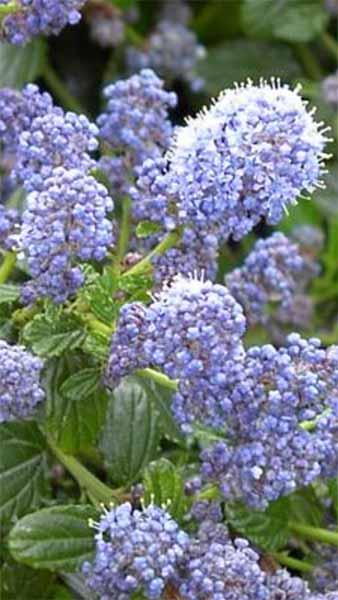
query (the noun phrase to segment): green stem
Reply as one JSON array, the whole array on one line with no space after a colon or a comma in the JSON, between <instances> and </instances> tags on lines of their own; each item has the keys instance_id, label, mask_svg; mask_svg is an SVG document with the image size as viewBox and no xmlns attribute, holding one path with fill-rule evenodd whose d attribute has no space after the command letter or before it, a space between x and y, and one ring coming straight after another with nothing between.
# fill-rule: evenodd
<instances>
[{"instance_id":1,"label":"green stem","mask_svg":"<svg viewBox=\"0 0 338 600\"><path fill-rule=\"evenodd\" d=\"M204 500L215 500L220 498L220 492L218 487L214 485L210 485L204 489L197 495L196 499L197 501Z\"/></svg>"},{"instance_id":2,"label":"green stem","mask_svg":"<svg viewBox=\"0 0 338 600\"><path fill-rule=\"evenodd\" d=\"M275 559L282 565L286 566L298 571L307 573L313 571L313 565L310 563L296 559L292 557L285 553L272 553L271 556Z\"/></svg>"},{"instance_id":3,"label":"green stem","mask_svg":"<svg viewBox=\"0 0 338 600\"><path fill-rule=\"evenodd\" d=\"M0 284L2 284L6 282L12 271L16 263L16 254L13 252L8 252L4 253L4 258L0 268Z\"/></svg>"},{"instance_id":4,"label":"green stem","mask_svg":"<svg viewBox=\"0 0 338 600\"><path fill-rule=\"evenodd\" d=\"M130 222L130 216L131 202L130 198L124 197L122 203L122 215L120 225L119 237L118 241L117 250L116 262L120 263L123 258L124 257L128 247L129 238Z\"/></svg>"},{"instance_id":5,"label":"green stem","mask_svg":"<svg viewBox=\"0 0 338 600\"><path fill-rule=\"evenodd\" d=\"M141 370L137 370L136 373L138 376L151 379L162 386L177 392L178 386L178 382L173 380L172 380L162 373L154 370L150 368L146 368Z\"/></svg>"},{"instance_id":6,"label":"green stem","mask_svg":"<svg viewBox=\"0 0 338 600\"><path fill-rule=\"evenodd\" d=\"M122 275L125 277L132 275L136 275L144 272L150 269L152 265L151 261L153 257L163 255L167 250L176 245L176 244L180 239L181 235L181 231L177 230L167 235L148 255L127 271Z\"/></svg>"},{"instance_id":7,"label":"green stem","mask_svg":"<svg viewBox=\"0 0 338 600\"><path fill-rule=\"evenodd\" d=\"M323 44L330 54L331 54L335 61L338 61L338 44L334 37L329 34L330 33L326 32L322 34L322 40Z\"/></svg>"},{"instance_id":8,"label":"green stem","mask_svg":"<svg viewBox=\"0 0 338 600\"><path fill-rule=\"evenodd\" d=\"M51 66L47 64L43 72L43 76L50 89L55 95L65 108L74 112L83 114L86 112L79 101L71 94L57 74Z\"/></svg>"},{"instance_id":9,"label":"green stem","mask_svg":"<svg viewBox=\"0 0 338 600\"><path fill-rule=\"evenodd\" d=\"M10 14L12 14L18 11L18 7L16 2L11 2L6 5L1 5L0 8L0 20Z\"/></svg>"},{"instance_id":10,"label":"green stem","mask_svg":"<svg viewBox=\"0 0 338 600\"><path fill-rule=\"evenodd\" d=\"M294 49L297 56L302 65L307 76L314 80L322 79L323 74L320 66L312 52L307 45L299 43L294 45Z\"/></svg>"},{"instance_id":11,"label":"green stem","mask_svg":"<svg viewBox=\"0 0 338 600\"><path fill-rule=\"evenodd\" d=\"M311 431L315 430L316 427L321 418L327 415L331 412L329 408L322 413L323 414L318 415L315 419L301 422L300 425L301 428L306 431Z\"/></svg>"},{"instance_id":12,"label":"green stem","mask_svg":"<svg viewBox=\"0 0 338 600\"><path fill-rule=\"evenodd\" d=\"M338 547L338 532L331 531L324 529L318 528L303 524L299 524L291 522L288 526L290 531L306 539L315 540L326 544L333 545Z\"/></svg>"},{"instance_id":13,"label":"green stem","mask_svg":"<svg viewBox=\"0 0 338 600\"><path fill-rule=\"evenodd\" d=\"M110 338L112 334L112 328L106 325L106 324L92 316L93 315L89 314L84 316L84 319L86 323L95 333L99 333L104 336Z\"/></svg>"},{"instance_id":14,"label":"green stem","mask_svg":"<svg viewBox=\"0 0 338 600\"><path fill-rule=\"evenodd\" d=\"M65 453L55 445L54 441L48 435L48 444L55 456L66 468L71 474L77 482L81 489L85 490L90 498L94 502L107 504L111 503L116 495L116 490L112 490L98 479L91 473L74 457Z\"/></svg>"}]
</instances>

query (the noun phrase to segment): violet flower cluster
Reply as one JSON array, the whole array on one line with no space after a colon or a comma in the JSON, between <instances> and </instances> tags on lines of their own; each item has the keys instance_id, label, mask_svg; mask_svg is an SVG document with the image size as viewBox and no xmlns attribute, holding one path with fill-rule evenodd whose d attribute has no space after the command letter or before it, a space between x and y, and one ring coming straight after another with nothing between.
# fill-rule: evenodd
<instances>
[{"instance_id":1,"label":"violet flower cluster","mask_svg":"<svg viewBox=\"0 0 338 600\"><path fill-rule=\"evenodd\" d=\"M309 255L302 255L302 248L296 243L290 240L283 233L277 232L266 239L259 239L245 260L242 266L229 273L225 279L226 284L232 294L243 307L248 322L252 325L259 323L265 325L275 318L276 313L286 317L292 323L292 313L296 296L304 293L307 283L318 273L319 267Z\"/></svg>"},{"instance_id":2,"label":"violet flower cluster","mask_svg":"<svg viewBox=\"0 0 338 600\"><path fill-rule=\"evenodd\" d=\"M127 600L133 597L134 592L141 592L146 599L155 600L166 597L176 597L187 600L335 600L334 592L326 594L312 594L306 582L281 569L271 574L264 571L260 564L260 555L250 547L247 540L239 538L231 539L225 526L208 520L203 521L195 534L186 534L165 509L151 504L142 510L133 510L129 502L105 511L98 522L93 524L97 532L95 536L96 549L93 563L85 562L82 568L87 586L103 600L110 599Z\"/></svg>"},{"instance_id":3,"label":"violet flower cluster","mask_svg":"<svg viewBox=\"0 0 338 600\"><path fill-rule=\"evenodd\" d=\"M297 333L288 336L286 346L276 350L273 346L252 347L248 350L239 373L238 383L230 382L228 398L232 408L224 425L224 441L217 442L202 452L202 474L205 481L214 481L218 486L226 499L243 499L248 504L257 508L264 508L270 502L320 478L334 477L338 468L338 346L332 346L325 350L317 339L304 340Z\"/></svg>"},{"instance_id":4,"label":"violet flower cluster","mask_svg":"<svg viewBox=\"0 0 338 600\"><path fill-rule=\"evenodd\" d=\"M135 303L125 305L122 310L122 317L112 338L110 357L106 372L106 384L113 388L120 378L136 368L142 368L146 366L159 368L170 378L179 380L179 388L173 402L173 410L175 417L182 426L187 425L194 419L215 427L221 426L228 411L228 403L220 398L225 384L237 369L237 364L244 352L241 340L245 330L245 320L242 309L224 286L193 278L176 277L170 286L159 292L150 307Z\"/></svg>"},{"instance_id":5,"label":"violet flower cluster","mask_svg":"<svg viewBox=\"0 0 338 600\"><path fill-rule=\"evenodd\" d=\"M20 419L20 420L29 418L33 416L39 404L44 398L45 394L40 385L39 379L43 364L42 360L34 356L22 347L11 345L0 339L0 423Z\"/></svg>"},{"instance_id":6,"label":"violet flower cluster","mask_svg":"<svg viewBox=\"0 0 338 600\"><path fill-rule=\"evenodd\" d=\"M12 249L14 241L17 249L23 253L32 279L23 286L22 298L24 302L31 302L41 297L48 297L59 303L63 302L82 285L84 278L78 261L103 260L114 241L114 224L108 215L113 211L114 205L105 188L89 174L95 163L90 154L99 145L96 136L98 128L85 117L55 107L49 94L39 92L37 86L27 85L21 93L6 89L0 91L0 104L3 108L1 115L0 130L3 152L12 158L13 166L10 176L15 183L20 183L29 193L25 201L22 216L22 225L12 212L2 209L0 225L2 246L6 249Z\"/></svg>"},{"instance_id":7,"label":"violet flower cluster","mask_svg":"<svg viewBox=\"0 0 338 600\"><path fill-rule=\"evenodd\" d=\"M160 157L168 147L173 131L172 126L168 118L168 110L176 105L177 99L173 92L168 92L163 89L163 83L151 69L144 69L138 74L110 85L104 89L104 95L107 100L107 107L97 120L100 136L110 154L102 157L99 163L111 182L116 192L125 193L129 190L132 179L136 174L136 170L146 159Z\"/></svg>"},{"instance_id":8,"label":"violet flower cluster","mask_svg":"<svg viewBox=\"0 0 338 600\"><path fill-rule=\"evenodd\" d=\"M57 35L67 24L74 25L79 22L81 16L80 11L86 0L17 0L15 10L4 18L1 25L1 38L12 44L21 45L25 44L35 36L42 34L47 35ZM0 4L5 5L10 4L11 0L1 0Z\"/></svg>"}]
</instances>

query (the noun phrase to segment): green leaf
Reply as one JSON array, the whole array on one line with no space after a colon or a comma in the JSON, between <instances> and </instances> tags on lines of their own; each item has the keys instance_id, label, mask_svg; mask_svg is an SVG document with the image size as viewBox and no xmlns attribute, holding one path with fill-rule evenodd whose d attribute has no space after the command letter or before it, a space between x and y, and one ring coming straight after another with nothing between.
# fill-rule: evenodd
<instances>
[{"instance_id":1,"label":"green leaf","mask_svg":"<svg viewBox=\"0 0 338 600\"><path fill-rule=\"evenodd\" d=\"M136 228L136 236L139 238L145 238L157 233L162 230L159 224L151 222L152 221L142 221L140 222L139 222Z\"/></svg>"},{"instance_id":2,"label":"green leaf","mask_svg":"<svg viewBox=\"0 0 338 600\"><path fill-rule=\"evenodd\" d=\"M99 381L96 370L88 369L82 369L82 359L75 355L69 355L66 359L52 360L46 372L45 386L47 397L47 428L60 448L65 452L74 453L84 450L96 442L105 418L108 399L107 393Z\"/></svg>"},{"instance_id":3,"label":"green leaf","mask_svg":"<svg viewBox=\"0 0 338 600\"><path fill-rule=\"evenodd\" d=\"M235 81L240 82L250 78L257 82L261 78L269 79L277 74L284 81L294 80L301 75L301 70L290 48L283 44L240 39L226 42L209 50L205 60L201 62L198 71L200 76L205 80L208 93L215 96L222 90L228 87L232 87Z\"/></svg>"},{"instance_id":4,"label":"green leaf","mask_svg":"<svg viewBox=\"0 0 338 600\"><path fill-rule=\"evenodd\" d=\"M95 368L86 368L68 377L62 384L60 390L61 394L72 400L76 400L80 398L87 397L95 393L99 389L101 378L101 371Z\"/></svg>"},{"instance_id":5,"label":"green leaf","mask_svg":"<svg viewBox=\"0 0 338 600\"><path fill-rule=\"evenodd\" d=\"M89 600L97 600L96 594L90 590L87 586L85 581L85 577L80 573L63 573L62 578L66 583L69 587L76 595L76 599ZM74 596L71 597L74 598Z\"/></svg>"},{"instance_id":6,"label":"green leaf","mask_svg":"<svg viewBox=\"0 0 338 600\"><path fill-rule=\"evenodd\" d=\"M42 75L43 70L46 58L46 45L43 39L35 39L33 42L21 47L5 43L0 43L0 87L20 88L28 82L32 82Z\"/></svg>"},{"instance_id":7,"label":"green leaf","mask_svg":"<svg viewBox=\"0 0 338 600\"><path fill-rule=\"evenodd\" d=\"M10 533L9 540L9 548L15 560L32 567L46 569L53 571L76 571L84 561L92 558L94 547L94 531L89 525L89 520L97 517L97 513L91 506L79 505L67 505L47 508L26 516L17 523Z\"/></svg>"},{"instance_id":8,"label":"green leaf","mask_svg":"<svg viewBox=\"0 0 338 600\"><path fill-rule=\"evenodd\" d=\"M324 9L323 3L316 0L244 0L242 7L242 23L245 33L250 36L268 39L275 38L290 42L308 42L323 32L328 22L329 18L328 14Z\"/></svg>"},{"instance_id":9,"label":"green leaf","mask_svg":"<svg viewBox=\"0 0 338 600\"><path fill-rule=\"evenodd\" d=\"M302 523L306 523L315 527L321 527L323 523L323 513L324 513L322 504L319 502L314 490L311 486L298 490L289 496L288 495L289 505L289 519L295 522Z\"/></svg>"},{"instance_id":10,"label":"green leaf","mask_svg":"<svg viewBox=\"0 0 338 600\"><path fill-rule=\"evenodd\" d=\"M1 525L6 527L13 518L19 518L29 511L40 506L46 493L45 472L46 466L45 441L35 422L26 421L24 422L16 422L4 423L0 425L0 445L1 449L0 464L0 517Z\"/></svg>"},{"instance_id":11,"label":"green leaf","mask_svg":"<svg viewBox=\"0 0 338 600\"><path fill-rule=\"evenodd\" d=\"M9 303L14 302L18 300L20 296L20 286L16 285L8 284L1 284L0 287L0 303Z\"/></svg>"},{"instance_id":12,"label":"green leaf","mask_svg":"<svg viewBox=\"0 0 338 600\"><path fill-rule=\"evenodd\" d=\"M166 505L170 513L176 520L180 520L186 512L187 504L187 500L184 494L184 483L182 478L173 464L165 458L161 459L150 464L146 470L143 478L144 490L144 499L146 504L153 503L159 506Z\"/></svg>"},{"instance_id":13,"label":"green leaf","mask_svg":"<svg viewBox=\"0 0 338 600\"><path fill-rule=\"evenodd\" d=\"M117 316L119 304L114 301L114 292L117 292L118 278L111 268L106 268L101 276L91 268L86 267L86 284L80 293L80 297L82 297L89 306L92 313L100 320L109 326Z\"/></svg>"},{"instance_id":14,"label":"green leaf","mask_svg":"<svg viewBox=\"0 0 338 600\"><path fill-rule=\"evenodd\" d=\"M283 498L270 504L266 511L259 511L251 509L239 503L229 504L225 507L228 521L233 528L239 533L250 540L261 548L268 551L275 551L283 547L287 542L289 535L288 529L289 503L287 498Z\"/></svg>"},{"instance_id":15,"label":"green leaf","mask_svg":"<svg viewBox=\"0 0 338 600\"><path fill-rule=\"evenodd\" d=\"M328 485L329 491L330 496L333 502L333 507L336 515L337 521L338 524L338 477L337 477L330 480Z\"/></svg>"},{"instance_id":16,"label":"green leaf","mask_svg":"<svg viewBox=\"0 0 338 600\"><path fill-rule=\"evenodd\" d=\"M30 599L47 600L51 600L52 596L52 589L54 581L54 576L48 571L36 570L19 564L13 561L7 561L2 567L0 573L0 589L3 595L3 599L14 600L26 600Z\"/></svg>"},{"instance_id":17,"label":"green leaf","mask_svg":"<svg viewBox=\"0 0 338 600\"><path fill-rule=\"evenodd\" d=\"M139 385L134 378L125 378L112 395L100 444L112 482L118 485L125 485L135 481L147 464L154 458L159 440L159 416L144 388Z\"/></svg>"},{"instance_id":18,"label":"green leaf","mask_svg":"<svg viewBox=\"0 0 338 600\"><path fill-rule=\"evenodd\" d=\"M151 398L159 413L162 433L166 438L182 446L185 446L186 439L179 427L177 423L173 417L170 405L173 393L171 390L169 390L149 379L142 378L138 378L139 383L143 387L150 398Z\"/></svg>"},{"instance_id":19,"label":"green leaf","mask_svg":"<svg viewBox=\"0 0 338 600\"><path fill-rule=\"evenodd\" d=\"M25 327L23 331L23 337L26 343L31 346L35 354L46 357L53 357L60 356L63 352L75 349L80 346L85 337L85 332L79 320L69 315L64 314L60 308L50 305L45 313L36 315Z\"/></svg>"}]
</instances>

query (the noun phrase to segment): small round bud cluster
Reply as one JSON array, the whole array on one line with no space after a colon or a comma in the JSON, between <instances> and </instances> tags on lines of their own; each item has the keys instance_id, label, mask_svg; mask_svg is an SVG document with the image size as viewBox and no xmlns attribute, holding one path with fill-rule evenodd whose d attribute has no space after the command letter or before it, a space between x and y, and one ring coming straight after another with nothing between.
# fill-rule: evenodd
<instances>
[{"instance_id":1,"label":"small round bud cluster","mask_svg":"<svg viewBox=\"0 0 338 600\"><path fill-rule=\"evenodd\" d=\"M117 385L118 378L126 374L129 361L130 368L150 366L159 368L170 378L179 380L179 392L174 396L173 409L175 417L181 425L189 427L189 423L195 419L209 425L218 427L222 424L230 406L222 397L222 391L233 371L237 373L238 364L244 352L241 341L245 328L245 319L241 308L225 287L195 278L176 277L169 287L164 286L150 306L146 307L139 304L131 304L124 307L123 318L112 338L111 352L106 373L107 384L111 386Z\"/></svg>"},{"instance_id":2,"label":"small round bud cluster","mask_svg":"<svg viewBox=\"0 0 338 600\"><path fill-rule=\"evenodd\" d=\"M336 473L338 468L338 441L337 430L338 408L337 394L338 390L338 347L333 346L323 350L318 339L303 340L297 333L288 336L286 346L277 350L272 346L254 347L248 350L239 373L238 382L230 382L229 396L232 408L224 424L228 440L220 441L202 452L202 474L205 480L217 482L225 499L239 498L255 508L264 508L271 501L309 484L319 477L327 478Z\"/></svg>"},{"instance_id":3,"label":"small round bud cluster","mask_svg":"<svg viewBox=\"0 0 338 600\"><path fill-rule=\"evenodd\" d=\"M135 173L135 168L143 163L147 158L160 156L167 149L172 133L172 126L168 119L168 110L176 105L176 94L163 90L163 82L149 69L144 69L139 74L135 75L124 81L120 81L105 88L104 95L108 101L106 109L97 119L101 139L107 144L109 151L114 151L117 155L113 157L104 157L100 164L114 186L122 192L123 188L128 189L131 178Z\"/></svg>"},{"instance_id":4,"label":"small round bud cluster","mask_svg":"<svg viewBox=\"0 0 338 600\"><path fill-rule=\"evenodd\" d=\"M312 573L313 588L320 592L338 591L338 548L327 546L323 544L315 544L314 549L319 560Z\"/></svg>"},{"instance_id":5,"label":"small round bud cluster","mask_svg":"<svg viewBox=\"0 0 338 600\"><path fill-rule=\"evenodd\" d=\"M259 565L259 555L250 548L248 542L243 539L237 539L233 541L229 538L225 527L207 521L202 524L196 537L192 539L186 553L185 570L182 574L182 582L179 588L179 593L183 600L235 600L266 600L270 598L265 580L265 575Z\"/></svg>"},{"instance_id":6,"label":"small round bud cluster","mask_svg":"<svg viewBox=\"0 0 338 600\"><path fill-rule=\"evenodd\" d=\"M194 92L200 91L203 87L205 81L196 75L196 68L199 61L205 57L206 53L205 48L198 43L195 33L187 28L184 24L170 20L161 20L147 41L143 50L132 48L128 49L127 54L127 64L131 72L135 72L142 68L151 68L168 82L171 83L176 80L184 80Z\"/></svg>"},{"instance_id":7,"label":"small round bud cluster","mask_svg":"<svg viewBox=\"0 0 338 600\"><path fill-rule=\"evenodd\" d=\"M84 4L85 0L44 0L17 0L17 10L4 18L1 25L1 37L12 44L20 45L25 44L33 37L41 34L48 35L57 35L67 24L74 25L78 23L81 17L80 10ZM1 0L2 5L10 4L10 0Z\"/></svg>"},{"instance_id":8,"label":"small round bud cluster","mask_svg":"<svg viewBox=\"0 0 338 600\"><path fill-rule=\"evenodd\" d=\"M0 205L0 246L6 250L14 250L17 245L17 231L20 221L20 217L18 211L15 209L7 209Z\"/></svg>"},{"instance_id":9,"label":"small round bud cluster","mask_svg":"<svg viewBox=\"0 0 338 600\"><path fill-rule=\"evenodd\" d=\"M42 116L50 111L54 105L51 96L45 92L41 93L36 85L27 84L21 92L8 88L4 88L0 89L0 142L3 151L8 154L16 155L20 134L25 130L29 130L32 122L37 116Z\"/></svg>"},{"instance_id":10,"label":"small round bud cluster","mask_svg":"<svg viewBox=\"0 0 338 600\"><path fill-rule=\"evenodd\" d=\"M43 362L20 346L11 346L7 342L0 340L0 423L11 421L18 419L26 419L33 416L38 404L44 399L44 392L40 386L40 373L43 366Z\"/></svg>"},{"instance_id":11,"label":"small round bud cluster","mask_svg":"<svg viewBox=\"0 0 338 600\"><path fill-rule=\"evenodd\" d=\"M30 303L37 297L50 297L56 302L64 302L83 282L83 275L80 268L72 265L76 258L83 260L102 260L113 241L113 225L106 215L113 210L113 201L108 195L106 188L90 176L85 175L82 171L74 169L66 170L61 167L54 170L52 176L45 180L43 189L38 192L31 192L27 198L27 207L23 215L23 224L21 236L21 244L26 256L29 270L34 279L24 287L23 300Z\"/></svg>"},{"instance_id":12,"label":"small round bud cluster","mask_svg":"<svg viewBox=\"0 0 338 600\"><path fill-rule=\"evenodd\" d=\"M179 23L183 25L187 25L192 16L192 12L191 9L187 3L181 0L165 0L161 12L161 21L169 21L173 23Z\"/></svg>"},{"instance_id":13,"label":"small round bud cluster","mask_svg":"<svg viewBox=\"0 0 338 600\"><path fill-rule=\"evenodd\" d=\"M92 5L89 5L86 15L90 30L90 36L92 40L102 47L105 48L115 47L119 45L124 41L125 35L125 24L124 15L118 7L104 2L98 2Z\"/></svg>"},{"instance_id":14,"label":"small round bud cluster","mask_svg":"<svg viewBox=\"0 0 338 600\"><path fill-rule=\"evenodd\" d=\"M324 79L322 83L322 93L324 98L327 103L331 105L334 109L338 109L338 70L333 74Z\"/></svg>"},{"instance_id":15,"label":"small round bud cluster","mask_svg":"<svg viewBox=\"0 0 338 600\"><path fill-rule=\"evenodd\" d=\"M275 317L271 307L279 309L283 313L291 315L295 295L303 291L310 278L318 272L313 262L302 256L300 247L280 232L276 232L268 238L258 240L242 266L229 273L226 277L226 284L232 294L242 306L249 323L253 325L259 323L266 324Z\"/></svg>"},{"instance_id":16,"label":"small round bud cluster","mask_svg":"<svg viewBox=\"0 0 338 600\"><path fill-rule=\"evenodd\" d=\"M143 511L133 510L129 502L104 512L99 522L94 526L97 530L96 538L96 555L93 565L85 562L83 569L88 586L103 598L117 598L121 600L128 600L135 591L142 591L148 599L153 600L161 598L167 582L177 579L179 565L182 561L189 541L188 535L180 529L178 525L165 510L153 505L148 506Z\"/></svg>"},{"instance_id":17,"label":"small round bud cluster","mask_svg":"<svg viewBox=\"0 0 338 600\"><path fill-rule=\"evenodd\" d=\"M64 113L61 108L55 107L42 116L38 116L32 121L28 130L22 132L20 136L17 153L17 161L15 166L14 173L18 180L24 183L24 187L29 191L43 189L45 179L50 176L56 167L73 168L80 169L86 172L95 164L88 153L96 149L98 145L96 135L98 131L95 125L89 122L85 116L69 112Z\"/></svg>"},{"instance_id":18,"label":"small round bud cluster","mask_svg":"<svg viewBox=\"0 0 338 600\"><path fill-rule=\"evenodd\" d=\"M217 230L220 238L227 239L231 236L236 240L242 239L264 217L269 224L276 224L282 217L287 206L295 203L302 192L311 192L319 181L325 141L324 133L313 119L313 111L307 112L305 104L299 94L288 87L272 80L270 84L262 82L260 86L254 86L250 83L224 92L212 106L177 130L175 140L168 157L170 162L169 170L165 176L168 194L176 197L178 213L182 221L204 231Z\"/></svg>"}]
</instances>

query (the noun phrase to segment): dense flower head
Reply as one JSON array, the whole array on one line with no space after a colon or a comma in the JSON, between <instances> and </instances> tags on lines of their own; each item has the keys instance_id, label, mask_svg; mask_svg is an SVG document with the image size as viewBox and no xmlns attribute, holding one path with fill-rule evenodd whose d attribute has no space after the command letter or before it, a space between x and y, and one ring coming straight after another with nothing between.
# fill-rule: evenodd
<instances>
[{"instance_id":1,"label":"dense flower head","mask_svg":"<svg viewBox=\"0 0 338 600\"><path fill-rule=\"evenodd\" d=\"M184 24L175 21L172 18L160 21L146 43L145 48L141 50L133 48L130 48L127 53L127 63L131 71L136 71L142 68L152 68L162 77L167 81L180 80L186 81L190 86L193 91L198 91L203 87L204 81L196 75L196 68L199 61L205 57L206 52L203 46L198 43L195 33L187 28Z\"/></svg>"},{"instance_id":2,"label":"dense flower head","mask_svg":"<svg viewBox=\"0 0 338 600\"><path fill-rule=\"evenodd\" d=\"M0 204L0 247L1 247L7 250L12 250L16 248L17 242L17 238L20 221L20 215L16 209L7 209Z\"/></svg>"},{"instance_id":3,"label":"dense flower head","mask_svg":"<svg viewBox=\"0 0 338 600\"><path fill-rule=\"evenodd\" d=\"M46 115L53 107L53 102L51 96L46 92L40 92L38 87L32 83L25 86L21 92L10 88L4 88L0 89L0 146L5 153L16 155L20 135L24 130L29 130L32 122L36 117Z\"/></svg>"},{"instance_id":4,"label":"dense flower head","mask_svg":"<svg viewBox=\"0 0 338 600\"><path fill-rule=\"evenodd\" d=\"M318 339L303 340L297 333L288 336L286 346L276 349L272 346L252 347L247 351L237 383L233 379L229 386L228 397L232 408L224 425L227 438L202 451L202 473L205 479L217 482L224 496L231 499L238 498L257 508L264 508L269 502L310 483L319 477L332 477L338 470L338 347L333 346L323 350ZM303 422L311 422L311 427L304 427Z\"/></svg>"},{"instance_id":5,"label":"dense flower head","mask_svg":"<svg viewBox=\"0 0 338 600\"><path fill-rule=\"evenodd\" d=\"M191 541L188 549L185 567L186 571L182 577L182 582L179 588L180 597L185 600L235 600L269 600L270 596L265 581L265 575L259 565L259 555L251 549L247 541L239 538L232 541L226 534L225 527L223 539L214 535L217 527L203 524L197 537Z\"/></svg>"},{"instance_id":6,"label":"dense flower head","mask_svg":"<svg viewBox=\"0 0 338 600\"><path fill-rule=\"evenodd\" d=\"M267 239L259 239L245 260L242 266L229 273L226 277L226 284L232 294L243 307L245 313L249 323L254 324L258 323L267 324L269 320L273 319L272 307L280 309L282 313L291 314L295 295L302 292L309 279L318 272L315 262L302 255L299 245L293 242L280 232L276 232Z\"/></svg>"},{"instance_id":7,"label":"dense flower head","mask_svg":"<svg viewBox=\"0 0 338 600\"><path fill-rule=\"evenodd\" d=\"M93 177L84 175L82 171L75 169L66 170L61 167L54 170L51 177L46 178L42 191L32 192L27 196L27 206L24 212L21 239L22 247L27 259L28 268L33 279L25 286L23 294L24 300L29 302L38 297L48 296L57 302L62 302L72 295L83 282L83 276L79 267L74 264L76 260L102 260L113 241L113 223L106 217L113 208L113 202L104 186L97 182Z\"/></svg>"},{"instance_id":8,"label":"dense flower head","mask_svg":"<svg viewBox=\"0 0 338 600\"><path fill-rule=\"evenodd\" d=\"M318 561L312 573L312 585L317 591L322 592L336 591L338 596L338 549L335 547L327 546L323 544L315 544L313 550L315 551Z\"/></svg>"},{"instance_id":9,"label":"dense flower head","mask_svg":"<svg viewBox=\"0 0 338 600\"><path fill-rule=\"evenodd\" d=\"M192 11L189 5L185 2L181 0L165 0L161 12L161 21L169 21L175 23L179 23L183 25L187 25L192 16Z\"/></svg>"},{"instance_id":10,"label":"dense flower head","mask_svg":"<svg viewBox=\"0 0 338 600\"><path fill-rule=\"evenodd\" d=\"M147 158L160 156L168 147L172 132L172 126L168 118L168 110L176 105L176 94L163 90L163 83L151 69L144 69L138 74L133 76L126 80L122 80L108 86L104 90L104 95L107 100L106 110L98 117L97 122L102 140L107 144L109 149L114 151L118 155L111 157L110 162L108 157L104 157L101 166L107 173L113 177L112 184L118 187L118 183L122 184L121 178L121 169L126 186L134 174L135 167L142 164ZM120 171L114 178L114 169L119 167Z\"/></svg>"},{"instance_id":11,"label":"dense flower head","mask_svg":"<svg viewBox=\"0 0 338 600\"><path fill-rule=\"evenodd\" d=\"M44 363L41 360L25 350L22 346L9 345L6 341L0 340L0 423L21 419L29 418L33 416L38 404L44 399L44 392L40 385L40 373Z\"/></svg>"},{"instance_id":12,"label":"dense flower head","mask_svg":"<svg viewBox=\"0 0 338 600\"><path fill-rule=\"evenodd\" d=\"M179 379L179 392L174 396L173 409L175 417L182 425L188 424L195 419L210 425L220 426L229 407L227 403L222 401L221 392L232 371L237 372L238 364L244 352L241 340L245 330L245 319L241 308L225 287L197 278L187 278L178 276L157 294L152 304L146 307L136 303L124 306L122 320L112 338L111 350L106 375L107 385L114 386L120 377L126 374L134 369L147 366L159 368L171 379Z\"/></svg>"},{"instance_id":13,"label":"dense flower head","mask_svg":"<svg viewBox=\"0 0 338 600\"><path fill-rule=\"evenodd\" d=\"M133 510L129 503L125 503L115 508L105 511L100 520L95 526L97 530L96 538L96 553L93 565L85 563L83 569L88 586L103 598L115 598L119 600L127 600L137 590L143 591L150 600L161 598L165 587L166 583L177 578L178 566L182 562L189 539L187 534L180 529L178 525L165 510L154 505L150 505L141 511Z\"/></svg>"},{"instance_id":14,"label":"dense flower head","mask_svg":"<svg viewBox=\"0 0 338 600\"><path fill-rule=\"evenodd\" d=\"M297 91L273 81L257 86L248 83L232 90L226 90L213 105L176 131L175 140L169 153L170 167L166 179L167 191L176 195L179 213L181 220L205 231L216 227L221 238L228 239L230 235L236 240L241 239L264 217L268 223L275 224L281 219L287 206L295 203L302 192L312 192L320 177L325 137Z\"/></svg>"},{"instance_id":15,"label":"dense flower head","mask_svg":"<svg viewBox=\"0 0 338 600\"><path fill-rule=\"evenodd\" d=\"M37 116L31 123L29 129L22 132L19 139L16 163L14 173L19 181L23 182L25 188L29 191L43 189L46 177L50 177L54 168L59 167L80 169L86 172L95 164L89 153L97 148L98 142L96 138L97 130L96 126L83 115L78 115L71 112L65 112L59 107L55 107L43 116Z\"/></svg>"},{"instance_id":16,"label":"dense flower head","mask_svg":"<svg viewBox=\"0 0 338 600\"><path fill-rule=\"evenodd\" d=\"M74 25L79 22L81 16L80 11L86 0L18 0L17 5L17 10L13 13L6 16L2 23L1 33L1 37L12 44L20 45L26 43L33 37L42 34L47 35L58 34L67 24ZM1 0L1 4L9 4L11 0Z\"/></svg>"}]
</instances>

